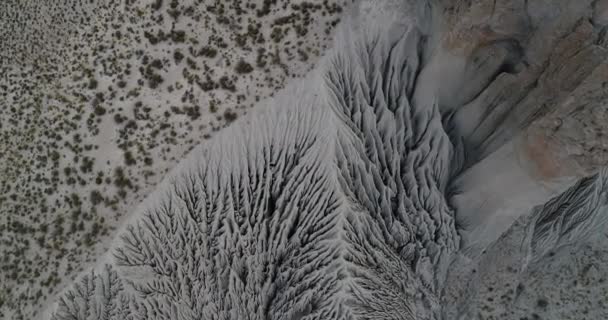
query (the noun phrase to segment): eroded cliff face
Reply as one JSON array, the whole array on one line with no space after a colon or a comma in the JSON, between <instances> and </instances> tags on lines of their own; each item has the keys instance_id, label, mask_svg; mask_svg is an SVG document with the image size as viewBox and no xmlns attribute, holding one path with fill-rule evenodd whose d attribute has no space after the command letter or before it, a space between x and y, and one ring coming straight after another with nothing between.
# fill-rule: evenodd
<instances>
[{"instance_id":1,"label":"eroded cliff face","mask_svg":"<svg viewBox=\"0 0 608 320\"><path fill-rule=\"evenodd\" d=\"M532 122L555 110L569 100L575 100L595 82L589 77L601 77L601 70L606 58L606 34L605 25L600 18L605 10L603 1L581 1L577 2L559 1L457 1L445 3L444 33L438 52L436 65L445 65L446 71L456 68L454 64L440 58L444 55L457 57L459 61L454 83L437 82L440 102L446 110L456 109L456 127L463 127L462 134L471 153L476 153L474 159L481 159L518 134ZM603 90L593 90L599 99ZM440 68L439 74L449 73Z\"/></svg>"},{"instance_id":2,"label":"eroded cliff face","mask_svg":"<svg viewBox=\"0 0 608 320\"><path fill-rule=\"evenodd\" d=\"M456 148L457 173L452 181L452 190L459 190L450 199L463 225L470 227L479 247L496 238L518 216L562 191L576 180L588 175L606 164L602 119L605 111L607 50L606 1L432 1L433 21L423 66L417 79L414 102L436 101L444 119L444 124ZM470 238L466 230L463 239Z\"/></svg>"},{"instance_id":3,"label":"eroded cliff face","mask_svg":"<svg viewBox=\"0 0 608 320\"><path fill-rule=\"evenodd\" d=\"M604 318L608 312L603 302L607 293L602 284L606 276L606 222L605 173L584 179L607 165L605 121L608 73L606 13L607 1L456 1L446 5L446 30L440 45L440 57L458 57L460 78L445 96L444 110L453 110L451 138L462 140L464 170L452 181L455 192L451 199L461 230L463 255L454 259L445 293L445 315L447 319L585 319ZM444 70L454 71L454 65L447 62ZM438 82L440 102L444 85Z\"/></svg>"},{"instance_id":4,"label":"eroded cliff face","mask_svg":"<svg viewBox=\"0 0 608 320\"><path fill-rule=\"evenodd\" d=\"M416 1L392 0L384 2L364 1L355 5L322 64L302 83L277 94L260 113L198 148L135 214L101 267L86 276L62 297L54 310L54 318L215 319L469 319L606 318L608 310L603 282L608 276L606 227L608 195L604 133L608 72L606 1Z\"/></svg>"}]
</instances>

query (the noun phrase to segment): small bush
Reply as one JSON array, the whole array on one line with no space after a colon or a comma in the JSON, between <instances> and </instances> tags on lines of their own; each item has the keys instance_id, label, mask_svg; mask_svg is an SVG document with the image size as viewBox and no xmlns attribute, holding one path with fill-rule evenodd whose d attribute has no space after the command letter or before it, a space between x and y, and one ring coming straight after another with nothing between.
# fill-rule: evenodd
<instances>
[{"instance_id":1,"label":"small bush","mask_svg":"<svg viewBox=\"0 0 608 320\"><path fill-rule=\"evenodd\" d=\"M92 190L90 196L90 200L94 207L100 203L103 202L104 199L101 193L97 190Z\"/></svg>"},{"instance_id":2,"label":"small bush","mask_svg":"<svg viewBox=\"0 0 608 320\"><path fill-rule=\"evenodd\" d=\"M88 89L93 90L97 88L98 86L98 81L96 79L92 78L89 81L88 85Z\"/></svg>"},{"instance_id":3,"label":"small bush","mask_svg":"<svg viewBox=\"0 0 608 320\"><path fill-rule=\"evenodd\" d=\"M163 1L161 0L155 0L152 4L152 9L155 11L159 10L162 6Z\"/></svg>"},{"instance_id":4,"label":"small bush","mask_svg":"<svg viewBox=\"0 0 608 320\"><path fill-rule=\"evenodd\" d=\"M98 105L96 107L95 105L94 111L95 115L100 116L102 116L106 114L106 109Z\"/></svg>"},{"instance_id":5,"label":"small bush","mask_svg":"<svg viewBox=\"0 0 608 320\"><path fill-rule=\"evenodd\" d=\"M241 59L242 60L239 60L235 67L235 71L239 74L247 74L252 72L253 71L253 67L248 63L245 61Z\"/></svg>"},{"instance_id":6,"label":"small bush","mask_svg":"<svg viewBox=\"0 0 608 320\"><path fill-rule=\"evenodd\" d=\"M150 88L155 89L165 80L158 74L153 74L149 76L149 84Z\"/></svg>"},{"instance_id":7,"label":"small bush","mask_svg":"<svg viewBox=\"0 0 608 320\"><path fill-rule=\"evenodd\" d=\"M126 151L124 154L125 164L129 166L136 164L136 161L131 151Z\"/></svg>"},{"instance_id":8,"label":"small bush","mask_svg":"<svg viewBox=\"0 0 608 320\"><path fill-rule=\"evenodd\" d=\"M173 30L170 35L173 42L180 43L186 42L185 41L185 31L181 30Z\"/></svg>"},{"instance_id":9,"label":"small bush","mask_svg":"<svg viewBox=\"0 0 608 320\"><path fill-rule=\"evenodd\" d=\"M174 61L175 59L176 64L178 64L184 59L184 55L179 51L175 51L173 55Z\"/></svg>"},{"instance_id":10,"label":"small bush","mask_svg":"<svg viewBox=\"0 0 608 320\"><path fill-rule=\"evenodd\" d=\"M233 112L229 109L228 109L224 112L223 116L225 120L229 123L230 123L237 119L238 115L234 112Z\"/></svg>"},{"instance_id":11,"label":"small bush","mask_svg":"<svg viewBox=\"0 0 608 320\"><path fill-rule=\"evenodd\" d=\"M236 87L233 81L227 76L222 76L219 80L220 85L222 89L232 92L234 92L236 91Z\"/></svg>"},{"instance_id":12,"label":"small bush","mask_svg":"<svg viewBox=\"0 0 608 320\"><path fill-rule=\"evenodd\" d=\"M214 58L216 57L218 53L217 49L214 48L209 46L204 46L206 47L201 48L199 52L199 54L205 57L210 58Z\"/></svg>"}]
</instances>

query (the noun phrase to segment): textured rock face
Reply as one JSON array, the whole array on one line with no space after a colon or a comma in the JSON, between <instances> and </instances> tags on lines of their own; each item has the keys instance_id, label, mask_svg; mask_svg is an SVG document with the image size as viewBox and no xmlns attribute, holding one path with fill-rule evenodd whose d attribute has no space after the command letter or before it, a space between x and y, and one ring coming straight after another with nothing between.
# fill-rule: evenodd
<instances>
[{"instance_id":1,"label":"textured rock face","mask_svg":"<svg viewBox=\"0 0 608 320\"><path fill-rule=\"evenodd\" d=\"M605 283L607 276L608 174L605 170L604 124L607 85L605 1L390 1L385 3L363 2L356 6L322 65L299 85L279 93L261 113L198 148L138 211L101 265L58 299L54 319L567 319L599 319L608 317Z\"/></svg>"},{"instance_id":2,"label":"textured rock face","mask_svg":"<svg viewBox=\"0 0 608 320\"><path fill-rule=\"evenodd\" d=\"M463 90L464 98L450 99L446 109L454 110L454 132L463 139L466 170L452 182L462 192L454 196L451 201L464 228L461 232L465 255L453 260L444 302L459 301L444 309L447 319L585 319L604 318L608 312L602 301L607 295L601 283L590 283L589 278L602 279L606 278L605 259L605 182L603 174L581 182L565 191L565 187L607 165L605 127L607 66L605 1L475 1L471 3L454 2L447 14L449 30L444 38L442 48L454 56L464 56L460 75L466 75L466 66L471 65L490 76L487 80L471 83L466 80L458 86L482 84L483 89L475 98ZM488 52L488 43L502 43L488 58L479 63L479 52ZM597 223L598 229L586 229L585 223ZM504 41L510 45L510 54L505 54ZM548 198L563 193L547 203Z\"/></svg>"},{"instance_id":3,"label":"textured rock face","mask_svg":"<svg viewBox=\"0 0 608 320\"><path fill-rule=\"evenodd\" d=\"M461 74L466 74L468 78L461 80L458 85L469 88L485 89L472 99L465 89L463 98L449 99L459 110L456 115L457 123L463 123L465 128L463 136L470 141L472 150L483 149L481 157L495 150L507 140L518 134L533 121L556 109L568 99L576 99L587 78L600 69L606 58L606 35L604 25L595 22L592 18L599 7L594 11L592 1L569 2L565 1L477 1L469 6L464 2L456 2L448 11L447 27L449 31L442 42L443 50L464 60ZM465 63L473 75L486 80L471 83L464 67ZM478 126L468 126L472 122Z\"/></svg>"},{"instance_id":4,"label":"textured rock face","mask_svg":"<svg viewBox=\"0 0 608 320\"><path fill-rule=\"evenodd\" d=\"M605 166L608 161L607 129L605 125L607 118L606 100L608 99L608 63L605 61L596 67L584 81L565 99L553 110L546 116L541 118L530 126L526 132L529 141L526 145L528 156L533 160L541 176L546 179L552 177L573 174L580 176L589 174L598 167ZM542 154L535 150L538 143L548 149L546 153ZM539 161L552 162L544 166Z\"/></svg>"}]
</instances>

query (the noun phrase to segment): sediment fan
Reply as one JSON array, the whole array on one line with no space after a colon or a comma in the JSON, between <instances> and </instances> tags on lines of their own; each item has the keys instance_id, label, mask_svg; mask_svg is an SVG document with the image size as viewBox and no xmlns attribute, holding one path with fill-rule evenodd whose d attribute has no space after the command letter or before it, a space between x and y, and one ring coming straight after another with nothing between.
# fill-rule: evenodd
<instances>
[{"instance_id":1,"label":"sediment fan","mask_svg":"<svg viewBox=\"0 0 608 320\"><path fill-rule=\"evenodd\" d=\"M589 139L589 132L602 132L608 94L607 1L393 1L357 3L335 40L334 47L319 67L305 80L277 94L259 113L232 126L194 151L135 213L98 267L86 273L59 298L48 314L54 319L538 319L599 319L608 317L606 228L608 171L601 170L607 149L590 147L602 139Z\"/></svg>"}]
</instances>

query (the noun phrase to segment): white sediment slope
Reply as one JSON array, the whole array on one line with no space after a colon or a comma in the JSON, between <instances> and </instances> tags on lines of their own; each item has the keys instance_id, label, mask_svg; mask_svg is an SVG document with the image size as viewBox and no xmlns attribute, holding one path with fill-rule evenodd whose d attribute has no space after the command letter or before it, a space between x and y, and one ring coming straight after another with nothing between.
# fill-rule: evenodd
<instances>
[{"instance_id":1,"label":"white sediment slope","mask_svg":"<svg viewBox=\"0 0 608 320\"><path fill-rule=\"evenodd\" d=\"M467 2L390 0L385 2L362 1L355 5L320 64L306 77L261 102L259 112L241 120L196 148L135 212L94 271L84 273L44 315L54 319L547 319L600 319L608 317L608 255L606 231L608 227L608 172L602 168L608 152L598 146L606 130L583 111L586 107L605 108L608 88L597 87L608 57L606 27L600 23L602 14L598 2L539 1ZM585 127L585 136L568 131L566 127ZM580 106L573 102L584 97L588 104ZM535 41L546 35L544 46ZM559 117L569 113L570 122Z\"/></svg>"}]
</instances>

